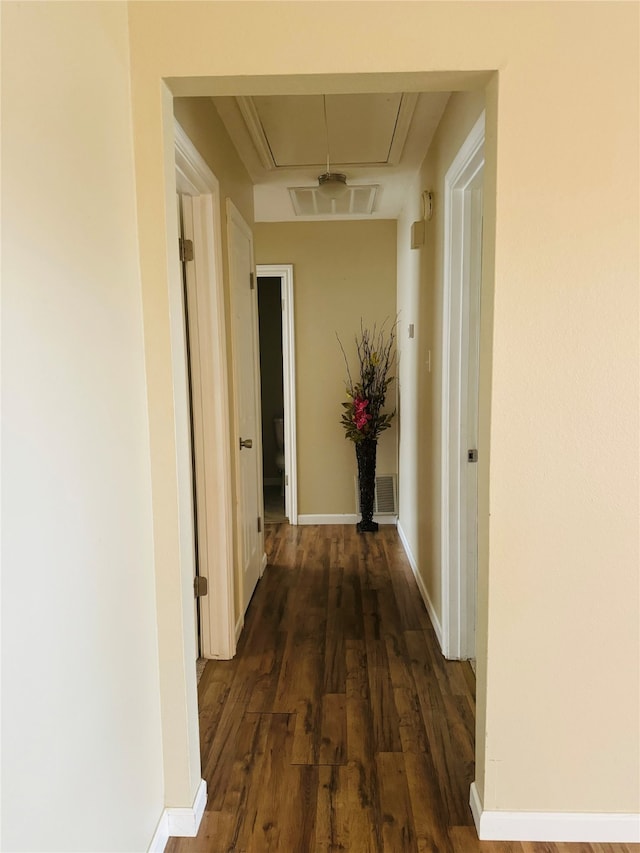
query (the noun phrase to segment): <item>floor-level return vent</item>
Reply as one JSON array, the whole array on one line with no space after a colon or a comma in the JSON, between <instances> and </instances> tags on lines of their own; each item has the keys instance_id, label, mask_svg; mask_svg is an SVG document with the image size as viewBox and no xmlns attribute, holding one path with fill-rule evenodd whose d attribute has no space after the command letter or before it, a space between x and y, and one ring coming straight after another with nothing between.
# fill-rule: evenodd
<instances>
[{"instance_id":1,"label":"floor-level return vent","mask_svg":"<svg viewBox=\"0 0 640 853\"><path fill-rule=\"evenodd\" d=\"M393 515L397 514L397 474L380 474L376 476L374 499L374 514L379 515ZM355 478L356 500L356 506L359 513L360 508L359 489L358 477Z\"/></svg>"}]
</instances>

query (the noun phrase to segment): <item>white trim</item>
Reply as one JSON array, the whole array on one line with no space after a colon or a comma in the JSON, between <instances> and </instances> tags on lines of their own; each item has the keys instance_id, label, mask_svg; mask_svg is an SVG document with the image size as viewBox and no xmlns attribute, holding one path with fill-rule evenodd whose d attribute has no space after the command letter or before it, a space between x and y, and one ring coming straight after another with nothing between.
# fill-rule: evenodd
<instances>
[{"instance_id":1,"label":"white trim","mask_svg":"<svg viewBox=\"0 0 640 853\"><path fill-rule=\"evenodd\" d=\"M236 96L235 100L245 122L248 131L262 165L268 171L274 171L277 167L274 159L256 107L252 97L248 96Z\"/></svg>"},{"instance_id":2,"label":"white trim","mask_svg":"<svg viewBox=\"0 0 640 853\"><path fill-rule=\"evenodd\" d=\"M397 525L398 534L414 576L421 595L441 649L443 645L443 634L441 624L434 606L419 570L405 533L399 521Z\"/></svg>"},{"instance_id":3,"label":"white trim","mask_svg":"<svg viewBox=\"0 0 640 853\"><path fill-rule=\"evenodd\" d=\"M174 120L175 152L175 162L177 174L187 183L177 182L177 192L186 193L192 195L203 194L207 195L215 190L219 193L219 182L204 159L195 147L184 130L178 122Z\"/></svg>"},{"instance_id":4,"label":"white trim","mask_svg":"<svg viewBox=\"0 0 640 853\"><path fill-rule=\"evenodd\" d=\"M176 180L182 190L192 193L189 224L193 232L196 310L190 319L197 332L197 385L194 396L194 427L200 433L196 438L196 483L200 563L199 572L209 580L209 594L200 600L201 630L201 655L206 658L230 659L235 655L233 541L232 504L232 466L227 449L230 445L230 420L222 257L222 232L219 182L178 123L174 121Z\"/></svg>"},{"instance_id":5,"label":"white trim","mask_svg":"<svg viewBox=\"0 0 640 853\"><path fill-rule=\"evenodd\" d=\"M470 796L469 803L476 828L479 836L482 813L482 803L477 786L476 782L472 781L470 788Z\"/></svg>"},{"instance_id":6,"label":"white trim","mask_svg":"<svg viewBox=\"0 0 640 853\"><path fill-rule=\"evenodd\" d=\"M166 810L164 810L148 849L148 853L163 853L169 840L168 819Z\"/></svg>"},{"instance_id":7,"label":"white trim","mask_svg":"<svg viewBox=\"0 0 640 853\"><path fill-rule=\"evenodd\" d=\"M530 812L484 811L475 782L471 784L470 803L478 835L481 840L502 841L613 843L640 843L640 814L608 813Z\"/></svg>"},{"instance_id":8,"label":"white trim","mask_svg":"<svg viewBox=\"0 0 640 853\"><path fill-rule=\"evenodd\" d=\"M441 547L443 652L446 657L455 659L474 656L473 641L468 625L472 620L471 607L475 607L475 600L471 601L472 592L464 571L460 551L462 490L460 485L465 471L461 454L461 392L462 372L461 357L463 312L462 284L464 272L462 260L465 190L477 176L484 164L484 146L485 116L483 112L460 149L445 176L444 250L442 336L441 476Z\"/></svg>"},{"instance_id":9,"label":"white trim","mask_svg":"<svg viewBox=\"0 0 640 853\"><path fill-rule=\"evenodd\" d=\"M396 119L396 123L387 160L388 165L398 165L404 149L411 123L419 97L417 93L402 93L399 108Z\"/></svg>"},{"instance_id":10,"label":"white trim","mask_svg":"<svg viewBox=\"0 0 640 853\"><path fill-rule=\"evenodd\" d=\"M205 780L201 779L191 808L166 808L168 829L170 837L196 837L205 810L207 799L207 785Z\"/></svg>"},{"instance_id":11,"label":"white trim","mask_svg":"<svg viewBox=\"0 0 640 853\"><path fill-rule=\"evenodd\" d=\"M284 410L285 480L285 514L292 526L298 524L297 477L297 448L295 350L294 286L293 275L293 264L256 264L256 275L262 277L279 277L281 282L282 314L283 387Z\"/></svg>"},{"instance_id":12,"label":"white trim","mask_svg":"<svg viewBox=\"0 0 640 853\"><path fill-rule=\"evenodd\" d=\"M306 514L298 516L298 525L349 525L356 524L360 519L359 514ZM374 515L373 520L381 525L396 525L398 516L385 514L386 515Z\"/></svg>"},{"instance_id":13,"label":"white trim","mask_svg":"<svg viewBox=\"0 0 640 853\"><path fill-rule=\"evenodd\" d=\"M266 568L268 564L268 558L266 552L265 552L262 557L260 573L260 577L262 577Z\"/></svg>"},{"instance_id":14,"label":"white trim","mask_svg":"<svg viewBox=\"0 0 640 853\"><path fill-rule=\"evenodd\" d=\"M165 808L148 849L148 853L163 853L168 842L171 837L196 837L205 810L207 799L207 785L205 780L201 779L192 806L188 808Z\"/></svg>"}]
</instances>

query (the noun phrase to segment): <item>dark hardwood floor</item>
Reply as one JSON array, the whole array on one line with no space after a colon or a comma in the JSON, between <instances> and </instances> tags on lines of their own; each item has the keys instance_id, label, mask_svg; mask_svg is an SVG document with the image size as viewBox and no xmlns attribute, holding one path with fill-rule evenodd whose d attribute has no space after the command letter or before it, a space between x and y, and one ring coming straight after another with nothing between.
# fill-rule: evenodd
<instances>
[{"instance_id":1,"label":"dark hardwood floor","mask_svg":"<svg viewBox=\"0 0 640 853\"><path fill-rule=\"evenodd\" d=\"M467 799L474 774L475 677L468 663L444 661L395 529L387 526L375 534L358 535L352 526L293 527L281 524L266 526L268 566L250 604L236 659L208 663L199 685L202 772L208 786L208 804L196 839L173 839L166 848L169 853L327 853L336 851L402 853L625 853L639 845L519 843L478 842Z\"/></svg>"}]
</instances>

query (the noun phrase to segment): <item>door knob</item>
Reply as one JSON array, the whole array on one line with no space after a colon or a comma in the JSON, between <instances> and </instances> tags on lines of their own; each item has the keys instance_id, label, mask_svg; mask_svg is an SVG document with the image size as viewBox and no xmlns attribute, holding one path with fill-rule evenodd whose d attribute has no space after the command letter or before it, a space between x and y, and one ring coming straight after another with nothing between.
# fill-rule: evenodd
<instances>
[{"instance_id":1,"label":"door knob","mask_svg":"<svg viewBox=\"0 0 640 853\"><path fill-rule=\"evenodd\" d=\"M240 449L244 448L251 449L252 447L252 440L250 439L244 439L244 441L241 437L239 443L240 445Z\"/></svg>"}]
</instances>

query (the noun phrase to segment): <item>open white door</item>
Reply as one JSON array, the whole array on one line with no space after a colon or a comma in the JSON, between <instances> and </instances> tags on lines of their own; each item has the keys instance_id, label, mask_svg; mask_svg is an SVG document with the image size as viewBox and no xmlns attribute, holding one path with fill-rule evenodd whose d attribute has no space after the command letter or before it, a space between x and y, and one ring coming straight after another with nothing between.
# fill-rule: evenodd
<instances>
[{"instance_id":1,"label":"open white door","mask_svg":"<svg viewBox=\"0 0 640 853\"><path fill-rule=\"evenodd\" d=\"M192 464L192 482L194 533L194 559L193 563L194 585L195 659L201 655L201 623L199 602L196 593L200 577L199 562L199 544L198 525L201 514L198 510L198 496L196 486L198 475L196 469L198 462L202 457L202 450L195 444L202 435L202 430L196 427L199 411L198 407L194 405L194 393L198 393L200 385L199 369L200 365L200 351L196 316L197 306L195 300L196 286L195 273L192 253L185 252L183 247L187 245L193 246L193 215L190 195L177 193L177 210L180 238L180 249L183 285L183 306L185 322L185 341L187 384L189 404L190 434L190 453Z\"/></svg>"},{"instance_id":2,"label":"open white door","mask_svg":"<svg viewBox=\"0 0 640 853\"><path fill-rule=\"evenodd\" d=\"M478 449L478 402L480 313L482 250L482 194L484 159L484 113L472 130L445 176L445 204L442 391L442 482L441 525L443 611L443 654L451 659L474 659L477 598L477 460L482 448Z\"/></svg>"},{"instance_id":3,"label":"open white door","mask_svg":"<svg viewBox=\"0 0 640 853\"><path fill-rule=\"evenodd\" d=\"M471 184L465 191L465 233L463 262L466 268L463 290L463 315L461 371L461 384L463 397L461 401L461 450L463 470L460 493L462 510L460 528L461 549L463 548L461 571L466 579L461 583L460 622L460 657L475 660L475 644L477 600L478 540L478 450L480 311L482 255L483 170L479 169Z\"/></svg>"},{"instance_id":4,"label":"open white door","mask_svg":"<svg viewBox=\"0 0 640 853\"><path fill-rule=\"evenodd\" d=\"M237 499L242 612L245 612L264 566L264 546L262 496L262 453L260 399L258 323L257 293L253 260L253 243L252 232L233 203L227 198L227 219L232 325L232 341L236 431L235 440Z\"/></svg>"},{"instance_id":5,"label":"open white door","mask_svg":"<svg viewBox=\"0 0 640 853\"><path fill-rule=\"evenodd\" d=\"M227 374L226 332L222 278L222 237L218 181L179 125L175 123L176 184L182 197L183 236L193 244L185 268L185 306L190 342L192 438L195 485L195 526L198 574L208 582L208 594L199 600L200 653L202 657L229 659L235 655L232 499L232 462L229 457L229 392Z\"/></svg>"}]
</instances>

